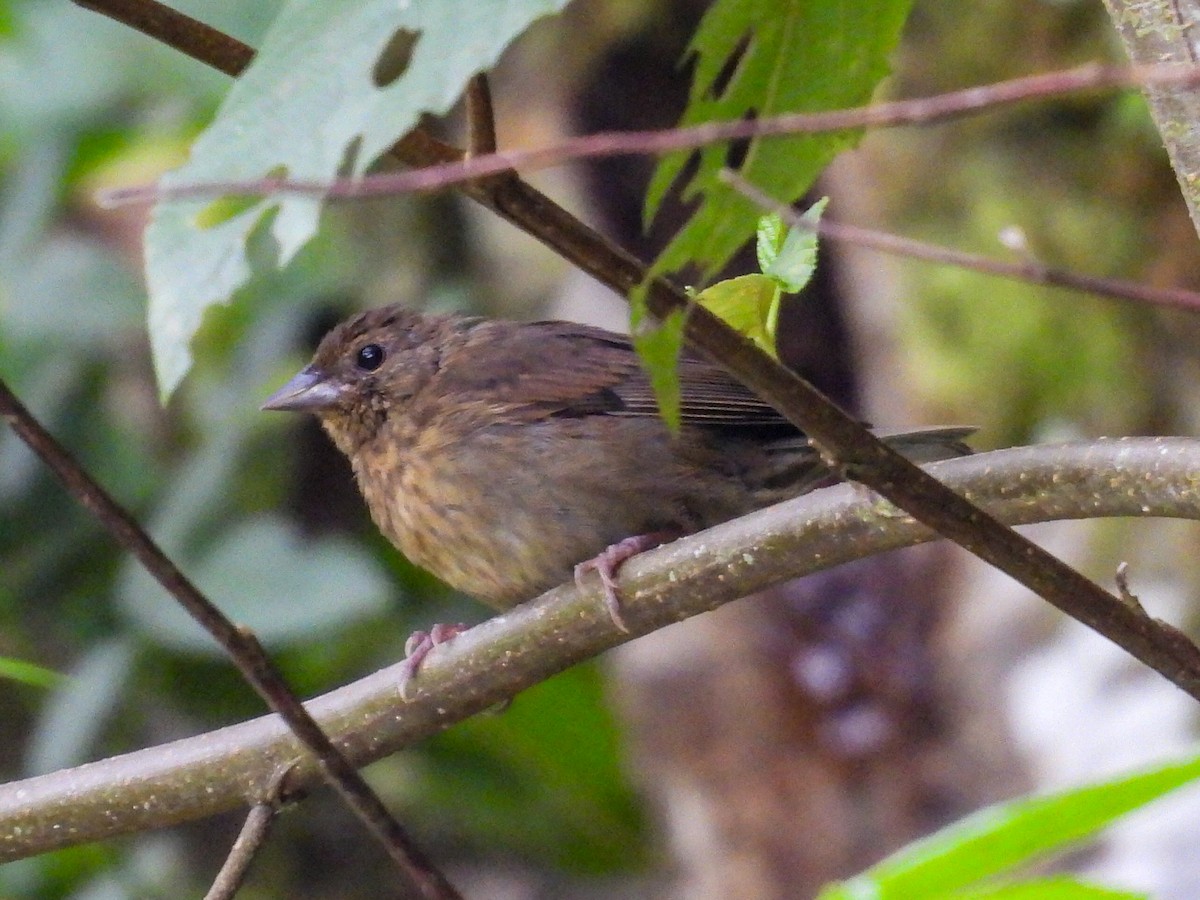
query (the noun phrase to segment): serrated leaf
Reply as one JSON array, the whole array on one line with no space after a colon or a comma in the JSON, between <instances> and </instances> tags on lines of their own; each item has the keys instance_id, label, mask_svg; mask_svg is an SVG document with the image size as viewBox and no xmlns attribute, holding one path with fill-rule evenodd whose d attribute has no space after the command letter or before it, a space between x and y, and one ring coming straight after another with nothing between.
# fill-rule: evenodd
<instances>
[{"instance_id":1,"label":"serrated leaf","mask_svg":"<svg viewBox=\"0 0 1200 900\"><path fill-rule=\"evenodd\" d=\"M886 57L894 48L912 0L722 0L709 8L688 50L697 56L689 103L680 125L849 107L864 104L887 71ZM653 264L654 274L675 272L695 263L708 280L750 237L761 210L717 179L718 171L728 164L726 144L701 149L695 173L682 192L685 200L702 198L694 215ZM857 141L858 131L749 141L740 171L746 179L786 203L800 198L833 155ZM691 153L681 152L663 158L647 190L646 219L651 219L670 186L680 177ZM732 57L740 53L725 86L717 84Z\"/></svg>"},{"instance_id":2,"label":"serrated leaf","mask_svg":"<svg viewBox=\"0 0 1200 900\"><path fill-rule=\"evenodd\" d=\"M188 163L161 179L162 187L261 179L272 173L317 183L327 183L345 170L358 176L426 113L443 114L455 103L469 77L493 66L508 43L538 18L562 8L567 0L440 0L436 3L398 3L393 0L366 0L353 4L328 3L323 0L291 0L279 14L250 67L234 84L212 124L195 142ZM206 229L197 220L212 204L211 199L163 202L155 208L145 237L150 339L161 394L168 397L192 365L188 345L209 305L226 302L252 275L245 242L271 212L270 232L278 248L278 264L285 264L315 233L322 203L311 197L277 196L259 200L243 212ZM415 35L403 74L391 81L396 34Z\"/></svg>"},{"instance_id":3,"label":"serrated leaf","mask_svg":"<svg viewBox=\"0 0 1200 900\"><path fill-rule=\"evenodd\" d=\"M697 295L696 301L724 320L730 326L748 338L773 357L777 357L776 347L775 324L780 296L779 287L772 278L761 274L751 274L717 282Z\"/></svg>"},{"instance_id":4,"label":"serrated leaf","mask_svg":"<svg viewBox=\"0 0 1200 900\"><path fill-rule=\"evenodd\" d=\"M793 227L788 230L779 251L767 266L763 268L763 272L778 282L784 292L797 293L808 284L816 267L818 248L818 235L815 229L828 202L828 197L821 197L801 216L801 220L810 227Z\"/></svg>"},{"instance_id":5,"label":"serrated leaf","mask_svg":"<svg viewBox=\"0 0 1200 900\"><path fill-rule=\"evenodd\" d=\"M681 390L678 372L678 363L683 345L686 317L682 311L672 312L664 321L656 322L646 308L644 287L634 289L630 295L631 317L631 335L634 347L649 375L662 418L672 432L677 432L681 425Z\"/></svg>"},{"instance_id":6,"label":"serrated leaf","mask_svg":"<svg viewBox=\"0 0 1200 900\"><path fill-rule=\"evenodd\" d=\"M1025 798L985 809L905 848L865 872L845 882L823 889L817 900L850 900L867 896L879 900L918 900L948 895L1091 836L1121 816L1200 777L1200 756L1183 761L1169 763L1137 774L1042 797Z\"/></svg>"}]
</instances>

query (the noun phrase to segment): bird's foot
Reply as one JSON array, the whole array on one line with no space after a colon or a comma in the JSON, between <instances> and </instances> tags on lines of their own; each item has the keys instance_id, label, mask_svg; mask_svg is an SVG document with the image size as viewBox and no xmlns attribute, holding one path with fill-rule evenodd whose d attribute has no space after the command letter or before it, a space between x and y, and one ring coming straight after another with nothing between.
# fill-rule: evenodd
<instances>
[{"instance_id":1,"label":"bird's foot","mask_svg":"<svg viewBox=\"0 0 1200 900\"><path fill-rule=\"evenodd\" d=\"M417 674L428 653L435 647L450 640L468 628L464 623L447 624L439 623L432 626L430 631L414 631L407 640L405 646L405 660L401 663L399 688L402 699L408 699L408 687Z\"/></svg>"},{"instance_id":2,"label":"bird's foot","mask_svg":"<svg viewBox=\"0 0 1200 900\"><path fill-rule=\"evenodd\" d=\"M613 623L623 632L628 633L629 629L622 617L620 600L615 579L617 571L624 562L640 553L675 539L679 536L676 532L661 531L631 536L609 546L594 557L575 565L574 576L577 587L583 588L583 576L590 571L596 571L604 588L605 604Z\"/></svg>"}]
</instances>

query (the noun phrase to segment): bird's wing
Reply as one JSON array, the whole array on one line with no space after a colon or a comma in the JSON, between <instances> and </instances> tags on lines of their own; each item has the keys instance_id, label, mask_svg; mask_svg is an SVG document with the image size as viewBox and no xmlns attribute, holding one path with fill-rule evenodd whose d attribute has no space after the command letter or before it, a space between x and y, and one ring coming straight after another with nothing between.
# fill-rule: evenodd
<instances>
[{"instance_id":1,"label":"bird's wing","mask_svg":"<svg viewBox=\"0 0 1200 900\"><path fill-rule=\"evenodd\" d=\"M495 401L548 416L616 415L621 416L658 416L658 407L649 378L628 337L591 326L555 321L520 324L496 321L479 323L462 348L462 364L446 368L447 389L477 391ZM683 358L679 364L682 421L687 425L789 427L776 411L717 366L692 358Z\"/></svg>"}]
</instances>

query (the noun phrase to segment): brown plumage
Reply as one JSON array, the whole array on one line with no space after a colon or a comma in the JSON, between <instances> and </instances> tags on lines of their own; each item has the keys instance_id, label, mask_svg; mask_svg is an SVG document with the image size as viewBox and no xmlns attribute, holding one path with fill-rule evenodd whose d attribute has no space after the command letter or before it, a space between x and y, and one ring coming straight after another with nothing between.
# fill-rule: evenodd
<instances>
[{"instance_id":1,"label":"brown plumage","mask_svg":"<svg viewBox=\"0 0 1200 900\"><path fill-rule=\"evenodd\" d=\"M358 314L324 337L311 364L268 400L263 408L313 411L351 464L376 524L407 557L455 587L501 610L568 580L577 566L625 539L641 535L672 536L693 532L805 491L830 477L805 439L773 410L716 366L690 358L680 363L683 431L673 437L661 421L649 382L626 336L567 322L520 323L459 316L430 316L393 306ZM961 441L971 429L940 429L887 438L924 459L970 453ZM600 566L604 576L624 558L619 551Z\"/></svg>"}]
</instances>

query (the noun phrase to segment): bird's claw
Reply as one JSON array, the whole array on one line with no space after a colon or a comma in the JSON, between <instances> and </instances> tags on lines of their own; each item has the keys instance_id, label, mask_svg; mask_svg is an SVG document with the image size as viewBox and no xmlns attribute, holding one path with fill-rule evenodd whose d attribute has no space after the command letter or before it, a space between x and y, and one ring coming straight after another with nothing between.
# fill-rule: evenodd
<instances>
[{"instance_id":1,"label":"bird's claw","mask_svg":"<svg viewBox=\"0 0 1200 900\"><path fill-rule=\"evenodd\" d=\"M615 578L617 571L624 562L638 554L674 539L677 535L666 532L655 532L628 537L609 546L594 557L577 564L574 569L574 579L578 588L583 589L583 575L595 570L602 583L606 608L613 622L620 631L628 634L630 630L623 619L620 600Z\"/></svg>"},{"instance_id":2,"label":"bird's claw","mask_svg":"<svg viewBox=\"0 0 1200 900\"><path fill-rule=\"evenodd\" d=\"M433 648L450 640L467 629L466 625L462 623L447 624L439 623L432 626L429 632L420 630L414 631L407 640L405 646L405 658L400 667L399 689L402 699L409 699L408 688L416 676L426 657Z\"/></svg>"}]
</instances>

